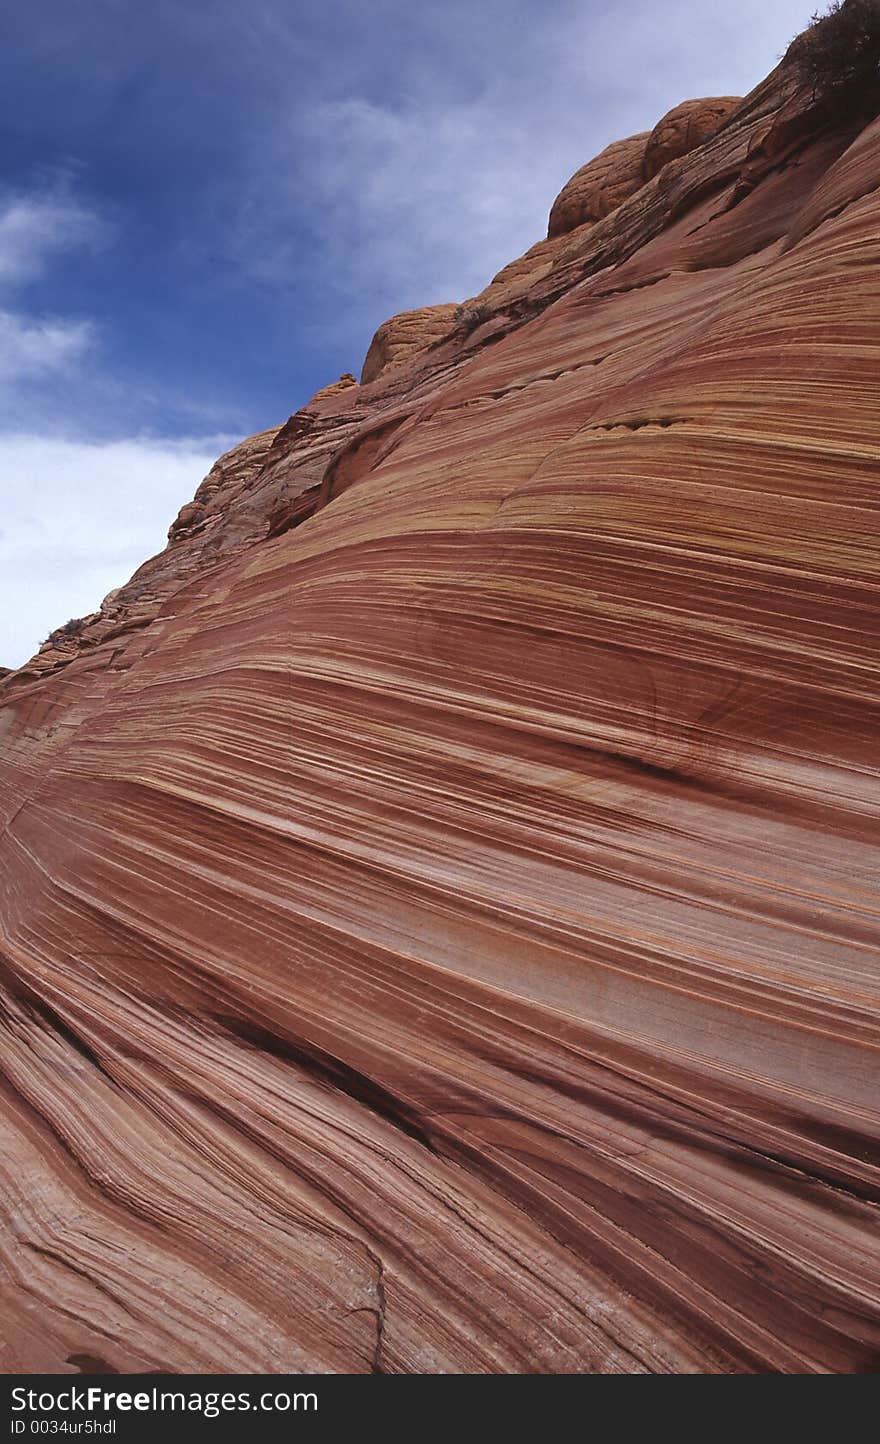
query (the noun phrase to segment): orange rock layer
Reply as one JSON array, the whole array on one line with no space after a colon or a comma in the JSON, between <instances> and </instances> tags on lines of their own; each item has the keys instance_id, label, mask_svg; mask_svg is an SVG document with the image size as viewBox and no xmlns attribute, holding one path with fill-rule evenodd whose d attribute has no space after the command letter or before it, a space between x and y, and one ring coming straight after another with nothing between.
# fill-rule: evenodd
<instances>
[{"instance_id":1,"label":"orange rock layer","mask_svg":"<svg viewBox=\"0 0 880 1444\"><path fill-rule=\"evenodd\" d=\"M373 338L362 367L361 384L376 380L389 367L402 363L447 334L453 322L457 308L454 303L445 303L398 314L381 325Z\"/></svg>"},{"instance_id":2,"label":"orange rock layer","mask_svg":"<svg viewBox=\"0 0 880 1444\"><path fill-rule=\"evenodd\" d=\"M862 1372L878 1366L877 510L880 456L880 121L828 119L782 68L728 116L722 128L593 223L576 229L486 291L482 316L365 384L336 389L220 461L172 529L171 542L94 616L2 683L0 1306L4 1369L75 1371L87 1357L121 1370L425 1372Z\"/></svg>"}]
</instances>

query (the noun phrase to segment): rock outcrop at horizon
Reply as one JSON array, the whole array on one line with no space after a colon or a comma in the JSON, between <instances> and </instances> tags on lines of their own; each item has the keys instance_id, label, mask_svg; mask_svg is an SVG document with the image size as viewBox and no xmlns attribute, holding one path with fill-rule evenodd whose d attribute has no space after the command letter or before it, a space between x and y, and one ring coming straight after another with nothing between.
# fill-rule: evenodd
<instances>
[{"instance_id":1,"label":"rock outcrop at horizon","mask_svg":"<svg viewBox=\"0 0 880 1444\"><path fill-rule=\"evenodd\" d=\"M611 213L625 200L641 188L644 182L643 169L646 146L651 133L645 132L612 143L574 174L554 201L549 217L547 236L548 240L564 235L586 224L595 223Z\"/></svg>"},{"instance_id":2,"label":"rock outcrop at horizon","mask_svg":"<svg viewBox=\"0 0 880 1444\"><path fill-rule=\"evenodd\" d=\"M719 128L743 98L727 96L696 99L683 102L666 113L649 134L643 154L642 177L644 181L652 179L666 164L689 154Z\"/></svg>"},{"instance_id":3,"label":"rock outcrop at horizon","mask_svg":"<svg viewBox=\"0 0 880 1444\"><path fill-rule=\"evenodd\" d=\"M551 232L463 308L425 308L430 325L387 328L358 384L325 388L302 410L222 457L172 526L169 544L91 617L0 684L0 1024L2 1047L0 1298L4 1369L223 1372L869 1372L880 1360L878 1224L878 588L876 535L880 457L880 119L826 114L783 64L699 143L644 180L646 137L569 193Z\"/></svg>"},{"instance_id":4,"label":"rock outcrop at horizon","mask_svg":"<svg viewBox=\"0 0 880 1444\"><path fill-rule=\"evenodd\" d=\"M356 377L351 373L343 373L338 380L319 389L311 398L309 406L336 396L341 392L345 391L358 384Z\"/></svg>"},{"instance_id":5,"label":"rock outcrop at horizon","mask_svg":"<svg viewBox=\"0 0 880 1444\"><path fill-rule=\"evenodd\" d=\"M549 218L547 238L553 240L588 224L604 219L641 188L671 161L680 159L695 149L722 124L740 102L741 97L715 97L685 101L665 114L653 129L612 143L574 174L554 201Z\"/></svg>"},{"instance_id":6,"label":"rock outcrop at horizon","mask_svg":"<svg viewBox=\"0 0 880 1444\"><path fill-rule=\"evenodd\" d=\"M455 303L443 303L397 314L382 324L373 337L363 364L360 384L366 384L375 380L391 367L399 365L447 335L452 327L458 307Z\"/></svg>"}]
</instances>

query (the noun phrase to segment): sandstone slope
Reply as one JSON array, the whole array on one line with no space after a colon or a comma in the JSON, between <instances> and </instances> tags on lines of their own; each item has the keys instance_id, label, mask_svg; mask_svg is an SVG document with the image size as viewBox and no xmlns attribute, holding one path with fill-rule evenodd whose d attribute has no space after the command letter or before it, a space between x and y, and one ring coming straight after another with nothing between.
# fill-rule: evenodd
<instances>
[{"instance_id":1,"label":"sandstone slope","mask_svg":"<svg viewBox=\"0 0 880 1444\"><path fill-rule=\"evenodd\" d=\"M877 1185L877 514L880 453L880 121L827 116L782 66L696 147L552 237L489 286L469 319L447 309L427 345L336 389L221 459L172 528L169 545L93 616L2 683L0 1293L4 1369L75 1371L88 1358L122 1370L581 1372L862 1372L877 1366L880 1332Z\"/></svg>"}]
</instances>

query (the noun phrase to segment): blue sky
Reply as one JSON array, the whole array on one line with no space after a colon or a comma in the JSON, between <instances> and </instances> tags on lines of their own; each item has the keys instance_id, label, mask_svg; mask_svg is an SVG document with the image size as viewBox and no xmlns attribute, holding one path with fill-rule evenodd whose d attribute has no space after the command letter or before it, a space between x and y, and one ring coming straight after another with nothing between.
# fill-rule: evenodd
<instances>
[{"instance_id":1,"label":"blue sky","mask_svg":"<svg viewBox=\"0 0 880 1444\"><path fill-rule=\"evenodd\" d=\"M343 370L358 372L373 330L388 315L411 306L467 297L544 233L550 203L570 174L611 140L651 126L667 108L688 96L745 92L769 70L815 4L783 0L505 0L364 0L173 0L40 0L38 7L5 7L0 100L0 664L23 662L51 628L94 606L164 541L165 529L217 454L241 436L282 420Z\"/></svg>"}]
</instances>

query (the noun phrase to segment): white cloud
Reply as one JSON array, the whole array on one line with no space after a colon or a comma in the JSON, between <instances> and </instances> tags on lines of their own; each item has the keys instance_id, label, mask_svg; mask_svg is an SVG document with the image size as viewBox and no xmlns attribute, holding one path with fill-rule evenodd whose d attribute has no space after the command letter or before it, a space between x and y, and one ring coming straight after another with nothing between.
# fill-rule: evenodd
<instances>
[{"instance_id":1,"label":"white cloud","mask_svg":"<svg viewBox=\"0 0 880 1444\"><path fill-rule=\"evenodd\" d=\"M33 654L47 634L68 619L94 611L108 591L124 582L144 560L164 547L168 526L218 456L236 439L223 435L158 440L140 437L109 442L0 430L0 666L18 666ZM25 308L24 293L0 308L0 394L5 412L22 414L22 401L33 392L40 398L47 430L77 421L58 399L81 373L83 360L95 343L95 328L88 319L40 315ZM98 216L75 200L66 189L0 196L0 293L10 297L46 272L64 250L98 244L107 234ZM114 400L112 386L99 370L91 377L90 388Z\"/></svg>"},{"instance_id":2,"label":"white cloud","mask_svg":"<svg viewBox=\"0 0 880 1444\"><path fill-rule=\"evenodd\" d=\"M168 441L136 438L104 443L57 440L32 435L0 434L0 493L4 498L0 522L0 665L15 666L27 660L50 631L70 618L95 610L108 591L124 582L145 559L163 548L169 524L216 459L235 439L224 435Z\"/></svg>"},{"instance_id":3,"label":"white cloud","mask_svg":"<svg viewBox=\"0 0 880 1444\"><path fill-rule=\"evenodd\" d=\"M30 319L9 311L0 310L0 384L43 376L66 369L89 349L93 338L93 328L88 321L71 322L58 319Z\"/></svg>"},{"instance_id":4,"label":"white cloud","mask_svg":"<svg viewBox=\"0 0 880 1444\"><path fill-rule=\"evenodd\" d=\"M0 289L9 295L44 272L54 256L66 250L99 244L107 230L97 214L75 200L63 184L52 190L38 190L31 194L9 192L0 197ZM87 320L45 316L7 307L0 309L0 384L14 397L18 383L68 373L94 342L94 326Z\"/></svg>"},{"instance_id":5,"label":"white cloud","mask_svg":"<svg viewBox=\"0 0 880 1444\"><path fill-rule=\"evenodd\" d=\"M73 198L66 186L50 190L40 190L33 193L7 193L0 201L0 285L18 285L40 274L53 254L78 247L97 245L106 234L106 227L97 214Z\"/></svg>"}]
</instances>

